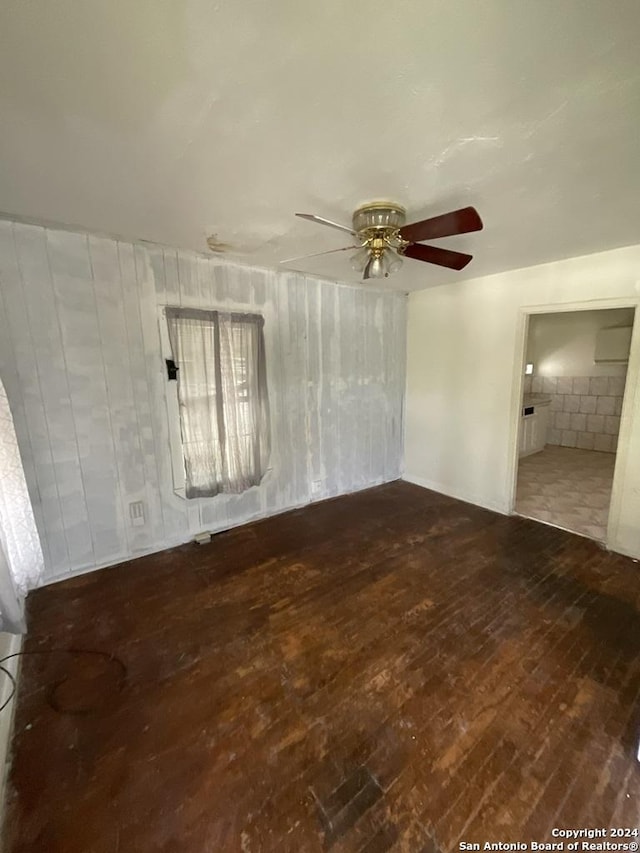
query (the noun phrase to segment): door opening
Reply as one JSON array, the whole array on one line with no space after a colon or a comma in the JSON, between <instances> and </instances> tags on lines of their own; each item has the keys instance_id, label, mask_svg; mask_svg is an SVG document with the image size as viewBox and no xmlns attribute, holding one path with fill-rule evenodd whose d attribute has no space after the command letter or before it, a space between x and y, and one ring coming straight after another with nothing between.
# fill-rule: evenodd
<instances>
[{"instance_id":1,"label":"door opening","mask_svg":"<svg viewBox=\"0 0 640 853\"><path fill-rule=\"evenodd\" d=\"M518 466L515 505L516 514L554 525L602 542L606 540L608 517L635 308L613 308L530 315L525 351L523 390L519 412Z\"/></svg>"}]
</instances>

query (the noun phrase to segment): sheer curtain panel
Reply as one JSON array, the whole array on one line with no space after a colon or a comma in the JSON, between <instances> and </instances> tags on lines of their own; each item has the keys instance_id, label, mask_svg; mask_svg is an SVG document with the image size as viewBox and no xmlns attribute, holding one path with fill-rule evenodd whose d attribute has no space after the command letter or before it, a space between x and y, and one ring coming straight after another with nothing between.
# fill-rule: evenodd
<instances>
[{"instance_id":1,"label":"sheer curtain panel","mask_svg":"<svg viewBox=\"0 0 640 853\"><path fill-rule=\"evenodd\" d=\"M8 399L3 385L0 380L0 614L2 630L18 633L25 631L23 615L23 600L28 590L40 581L43 570L43 556L26 483Z\"/></svg>"},{"instance_id":2,"label":"sheer curtain panel","mask_svg":"<svg viewBox=\"0 0 640 853\"><path fill-rule=\"evenodd\" d=\"M256 315L167 307L166 314L173 357L178 367L178 393L187 498L210 497L222 492L239 493L259 484L267 469L270 448L269 431L269 416L263 324L263 317Z\"/></svg>"}]
</instances>

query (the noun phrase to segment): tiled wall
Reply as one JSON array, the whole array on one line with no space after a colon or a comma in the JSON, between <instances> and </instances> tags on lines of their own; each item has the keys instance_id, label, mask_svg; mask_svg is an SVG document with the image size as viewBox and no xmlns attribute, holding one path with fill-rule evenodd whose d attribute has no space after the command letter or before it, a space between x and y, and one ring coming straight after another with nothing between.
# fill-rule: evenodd
<instances>
[{"instance_id":1,"label":"tiled wall","mask_svg":"<svg viewBox=\"0 0 640 853\"><path fill-rule=\"evenodd\" d=\"M524 393L540 393L551 397L549 430L547 437L547 444L609 452L616 452L625 382L625 376L573 377L551 377L527 376L525 380Z\"/></svg>"}]
</instances>

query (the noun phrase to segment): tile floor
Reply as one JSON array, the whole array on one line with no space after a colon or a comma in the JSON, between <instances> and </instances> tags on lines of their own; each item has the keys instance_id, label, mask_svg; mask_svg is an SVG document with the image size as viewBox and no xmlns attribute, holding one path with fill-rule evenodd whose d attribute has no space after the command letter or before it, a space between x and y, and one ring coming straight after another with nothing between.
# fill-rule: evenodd
<instances>
[{"instance_id":1,"label":"tile floor","mask_svg":"<svg viewBox=\"0 0 640 853\"><path fill-rule=\"evenodd\" d=\"M549 523L601 541L605 539L615 460L615 454L548 445L543 451L521 459L519 463L516 504L516 512L520 515Z\"/></svg>"}]
</instances>

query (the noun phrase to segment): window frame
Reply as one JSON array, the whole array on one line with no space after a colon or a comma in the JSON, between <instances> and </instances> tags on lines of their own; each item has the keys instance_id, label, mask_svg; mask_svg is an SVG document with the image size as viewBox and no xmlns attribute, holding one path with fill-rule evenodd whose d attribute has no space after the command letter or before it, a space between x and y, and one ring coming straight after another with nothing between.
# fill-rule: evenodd
<instances>
[{"instance_id":1,"label":"window frame","mask_svg":"<svg viewBox=\"0 0 640 853\"><path fill-rule=\"evenodd\" d=\"M186 476L182 441L180 412L177 380L169 380L167 376L166 360L173 358L170 341L166 309L174 306L164 305L159 308L158 321L159 325L164 386L168 425L173 491L180 497L186 500Z\"/></svg>"},{"instance_id":2,"label":"window frame","mask_svg":"<svg viewBox=\"0 0 640 853\"><path fill-rule=\"evenodd\" d=\"M167 417L173 491L177 496L186 501L209 500L229 494L224 491L210 497L186 497L186 477L178 387L178 380L168 380L165 360L174 358L170 340L167 313L167 309L180 309L191 310L205 315L209 313L219 313L243 316L249 314L260 317L265 324L264 315L258 311L230 311L228 306L223 308L211 307L204 308L166 304L158 307L158 321ZM260 485L264 484L265 478L269 476L273 469L270 460ZM236 497L237 493L231 493Z\"/></svg>"}]
</instances>

